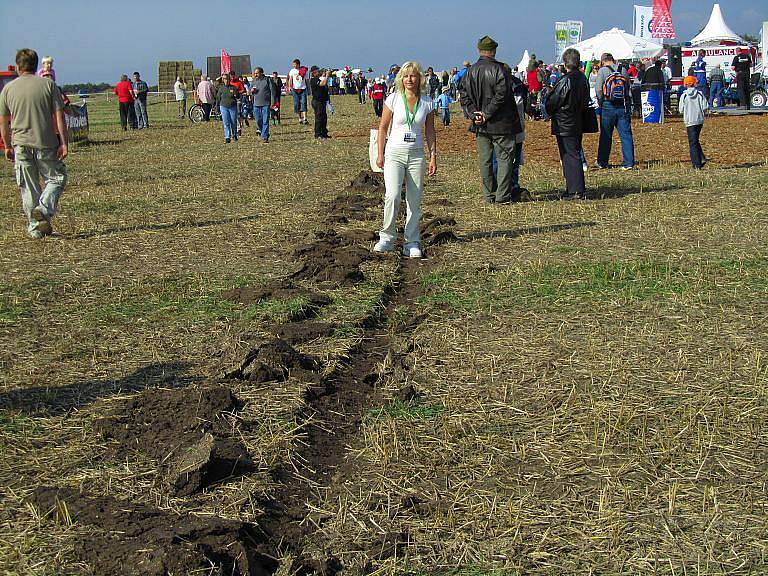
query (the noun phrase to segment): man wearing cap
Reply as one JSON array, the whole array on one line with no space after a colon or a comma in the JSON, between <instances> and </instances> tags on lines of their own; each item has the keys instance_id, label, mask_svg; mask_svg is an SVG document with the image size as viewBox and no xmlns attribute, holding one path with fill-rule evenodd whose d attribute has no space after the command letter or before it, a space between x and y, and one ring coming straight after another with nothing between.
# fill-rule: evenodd
<instances>
[{"instance_id":1,"label":"man wearing cap","mask_svg":"<svg viewBox=\"0 0 768 576\"><path fill-rule=\"evenodd\" d=\"M520 200L520 189L513 189L513 167L515 147L515 135L522 132L521 122L512 92L511 74L503 64L495 59L497 44L490 36L485 36L478 41L479 60L468 68L459 85L460 102L466 114L472 121L470 131L476 134L478 158L484 196L486 203L507 203ZM498 165L497 172L494 176L493 163L494 152Z\"/></svg>"},{"instance_id":2,"label":"man wearing cap","mask_svg":"<svg viewBox=\"0 0 768 576\"><path fill-rule=\"evenodd\" d=\"M330 138L327 128L327 106L330 99L327 84L332 71L327 69L324 73L316 66L311 66L310 71L311 78L310 85L312 98L311 102L315 117L314 135L316 139L325 140Z\"/></svg>"},{"instance_id":3,"label":"man wearing cap","mask_svg":"<svg viewBox=\"0 0 768 576\"><path fill-rule=\"evenodd\" d=\"M253 115L256 122L256 127L263 143L269 142L269 123L270 111L274 106L277 99L276 96L277 89L272 80L264 74L263 68L257 67L254 71L253 81L250 85L250 91L253 103Z\"/></svg>"}]
</instances>

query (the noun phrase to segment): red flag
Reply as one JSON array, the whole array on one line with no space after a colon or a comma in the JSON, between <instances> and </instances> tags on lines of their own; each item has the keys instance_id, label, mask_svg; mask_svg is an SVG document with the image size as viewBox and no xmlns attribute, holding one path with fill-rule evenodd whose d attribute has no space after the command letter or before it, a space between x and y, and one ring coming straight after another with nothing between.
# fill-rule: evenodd
<instances>
[{"instance_id":1,"label":"red flag","mask_svg":"<svg viewBox=\"0 0 768 576\"><path fill-rule=\"evenodd\" d=\"M225 49L221 49L221 74L229 74L231 71L231 58L229 53Z\"/></svg>"},{"instance_id":2,"label":"red flag","mask_svg":"<svg viewBox=\"0 0 768 576\"><path fill-rule=\"evenodd\" d=\"M670 11L672 0L654 0L653 5L653 19L651 25L651 33L653 38L664 39L676 38L676 35Z\"/></svg>"}]
</instances>

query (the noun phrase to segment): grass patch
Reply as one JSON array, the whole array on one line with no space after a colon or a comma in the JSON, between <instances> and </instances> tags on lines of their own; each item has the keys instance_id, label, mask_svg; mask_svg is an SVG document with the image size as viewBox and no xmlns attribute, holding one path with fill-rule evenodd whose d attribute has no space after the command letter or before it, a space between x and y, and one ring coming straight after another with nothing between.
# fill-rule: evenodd
<instances>
[{"instance_id":1,"label":"grass patch","mask_svg":"<svg viewBox=\"0 0 768 576\"><path fill-rule=\"evenodd\" d=\"M445 411L444 405L428 405L417 402L406 402L395 398L389 405L369 411L366 417L366 421L373 422L389 419L405 421L432 420L439 418Z\"/></svg>"}]
</instances>

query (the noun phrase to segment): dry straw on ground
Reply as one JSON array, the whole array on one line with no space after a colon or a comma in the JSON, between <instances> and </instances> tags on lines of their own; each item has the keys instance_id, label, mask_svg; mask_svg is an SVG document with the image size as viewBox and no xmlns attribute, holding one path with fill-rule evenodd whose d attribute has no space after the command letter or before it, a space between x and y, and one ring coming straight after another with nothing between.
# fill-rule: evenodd
<instances>
[{"instance_id":1,"label":"dry straw on ground","mask_svg":"<svg viewBox=\"0 0 768 576\"><path fill-rule=\"evenodd\" d=\"M393 257L363 262L364 282L346 286L304 278L298 284L332 299L304 320L301 300L239 303L221 297L230 289L279 281L301 268L292 250L327 227L328 206L367 163L367 129L375 123L371 110L346 97L337 99L329 142L319 142L287 112L268 145L260 145L250 128L238 144L225 145L218 123L193 127L175 119L175 105L150 105L151 131L119 132L116 103L93 102L92 144L74 148L69 164L71 180L57 219L58 236L38 243L26 240L9 164L2 165L0 187L0 386L0 571L10 574L89 573L76 559L76 545L92 531L59 509L60 523L28 503L36 485L59 485L173 512L259 522L280 484L270 472L285 464L302 474L308 422L322 425L322 415L304 410L308 383L298 378L258 386L246 381L228 382L242 406L223 420L250 452L256 470L186 498L169 494L156 461L136 451L119 459L96 431L96 421L146 388L194 388L242 356L277 323L310 321L332 325L333 332L295 345L322 363L324 376L361 363L360 350L384 342L373 397L356 435L345 439L346 460L328 483L307 490L304 554L339 558L346 573L429 574L759 574L766 571L768 453L766 384L768 279L765 135L762 117L709 120L702 139L711 163L699 174L688 169L681 123L636 128L641 171L588 173L589 202L550 202L562 185L554 144L544 124L529 125L523 180L540 202L501 207L482 206L471 140L459 118L448 130L439 126L440 172L424 193L425 212L456 220L457 241L431 248L424 263L403 266ZM340 233L378 227L376 219L333 224ZM288 573L297 554L285 549L280 573ZM734 146L743 152L738 166L733 166Z\"/></svg>"}]
</instances>

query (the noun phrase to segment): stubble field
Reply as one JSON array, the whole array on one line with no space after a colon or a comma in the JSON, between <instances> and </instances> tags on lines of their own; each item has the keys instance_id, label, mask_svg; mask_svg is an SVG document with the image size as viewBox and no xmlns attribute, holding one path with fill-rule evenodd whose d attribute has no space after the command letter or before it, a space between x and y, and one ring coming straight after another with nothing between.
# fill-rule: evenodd
<instances>
[{"instance_id":1,"label":"stubble field","mask_svg":"<svg viewBox=\"0 0 768 576\"><path fill-rule=\"evenodd\" d=\"M701 141L711 162L698 174L690 169L682 123L635 127L639 171L591 171L587 177L589 201L555 201L563 183L548 123L529 124L522 179L537 201L509 206L484 206L470 137L458 113L449 129L438 127L439 173L427 183L424 199L424 261L370 254L381 215L382 187L367 171L368 128L375 126L372 110L352 97L336 97L329 142L320 142L288 112L265 146L249 127L240 142L224 145L220 123L196 126L175 118L175 105L150 105L150 131L119 131L116 102L91 102L91 143L71 147L70 178L51 239L27 240L10 163L0 165L0 569L5 574L502 574L764 574L768 569L768 210L768 125L764 117L708 119ZM588 137L584 148L594 162L597 137Z\"/></svg>"}]
</instances>

